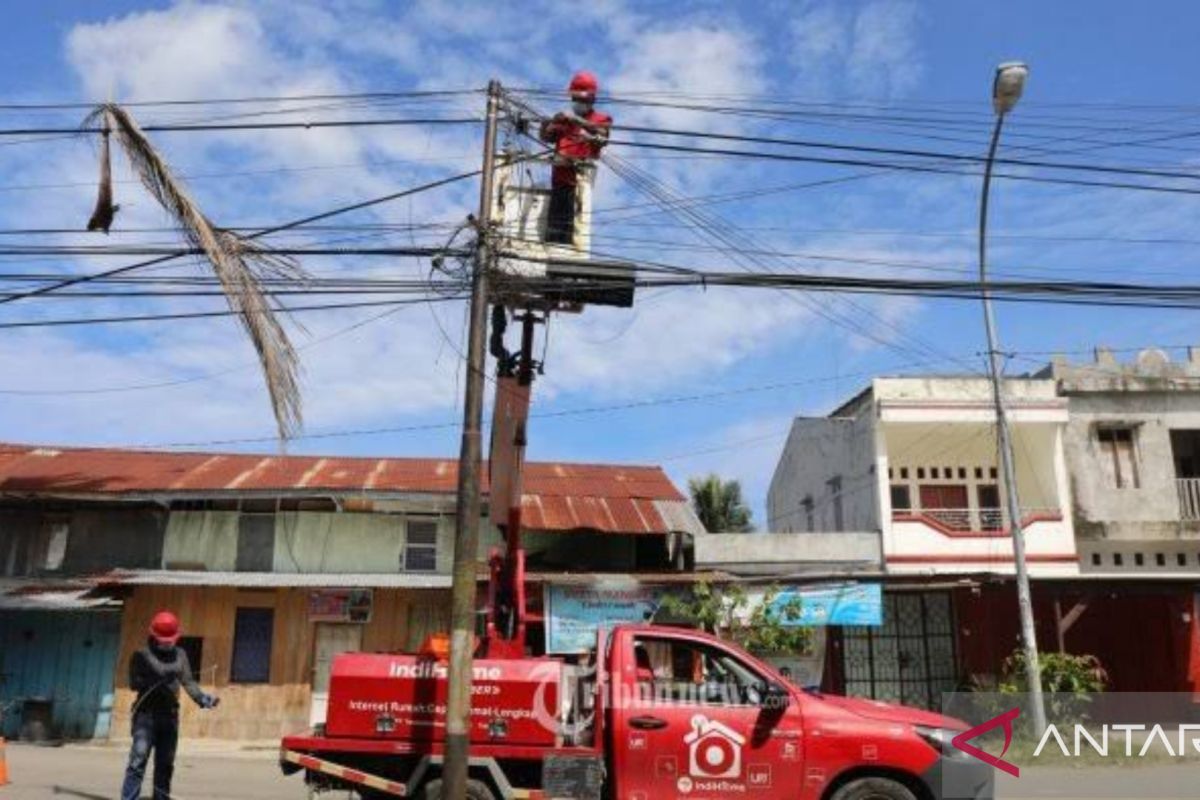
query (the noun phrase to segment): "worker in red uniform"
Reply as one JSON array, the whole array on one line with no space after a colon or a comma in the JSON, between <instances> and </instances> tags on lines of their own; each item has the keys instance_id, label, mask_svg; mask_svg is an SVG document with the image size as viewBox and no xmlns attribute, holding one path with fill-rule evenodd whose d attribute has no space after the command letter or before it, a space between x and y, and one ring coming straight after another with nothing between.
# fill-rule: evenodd
<instances>
[{"instance_id":1,"label":"worker in red uniform","mask_svg":"<svg viewBox=\"0 0 1200 800\"><path fill-rule=\"evenodd\" d=\"M568 88L572 103L570 112L560 112L541 124L540 139L555 145L555 152L551 178L551 192L547 238L548 242L571 244L573 240L579 163L598 159L607 142L613 118L594 109L599 84L594 74L582 70L573 76Z\"/></svg>"},{"instance_id":2,"label":"worker in red uniform","mask_svg":"<svg viewBox=\"0 0 1200 800\"><path fill-rule=\"evenodd\" d=\"M122 800L138 800L146 768L152 752L154 757L153 800L171 800L171 786L179 726L179 695L181 687L199 707L206 709L215 708L220 701L217 697L204 693L196 683L185 651L178 646L181 630L179 620L172 612L163 610L152 618L146 646L134 652L129 663L130 676L129 685L137 694L132 709L132 729L133 741L121 794Z\"/></svg>"}]
</instances>

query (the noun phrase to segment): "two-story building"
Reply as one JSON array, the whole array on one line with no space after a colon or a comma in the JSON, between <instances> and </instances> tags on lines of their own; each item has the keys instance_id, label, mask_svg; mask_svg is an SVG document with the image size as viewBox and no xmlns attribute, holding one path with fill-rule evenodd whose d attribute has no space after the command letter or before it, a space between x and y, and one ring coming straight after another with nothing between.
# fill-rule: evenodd
<instances>
[{"instance_id":1,"label":"two-story building","mask_svg":"<svg viewBox=\"0 0 1200 800\"><path fill-rule=\"evenodd\" d=\"M447 626L457 462L433 459L311 457L4 446L0 454L0 705L16 704L5 724L7 736L39 714L54 733L72 738L125 734L132 698L124 668L155 612L166 607L179 614L186 635L182 641L202 683L223 697L219 713L200 713L184 703L183 732L190 736L265 740L323 718L329 662L338 651L410 651ZM684 540L702 529L684 498L658 467L533 463L527 464L524 505L530 571L548 580L563 570L620 573L678 567ZM481 564L501 542L496 528L486 523L479 554Z\"/></svg>"},{"instance_id":2,"label":"two-story building","mask_svg":"<svg viewBox=\"0 0 1200 800\"><path fill-rule=\"evenodd\" d=\"M1073 524L1080 561L1081 580L1059 599L1059 606L1075 614L1060 635L1061 646L1076 650L1089 647L1112 654L1105 663L1115 684L1167 691L1200 692L1200 638L1197 634L1200 582L1200 349L1191 348L1183 361L1172 361L1163 350L1145 350L1121 363L1112 351L1100 348L1091 362L1074 363L1058 358L1038 374L1055 382L1058 394L1069 402L1069 420L1063 440L1072 489Z\"/></svg>"},{"instance_id":3,"label":"two-story building","mask_svg":"<svg viewBox=\"0 0 1200 800\"><path fill-rule=\"evenodd\" d=\"M1011 536L997 469L994 409L988 380L966 376L880 377L826 417L795 419L770 485L767 504L769 531L875 533L880 537L886 585L882 626L844 627L832 634L833 669L840 667L840 688L848 693L935 707L942 692L954 690L968 678L970 668L997 663L1016 645L1016 629L988 630L985 624L963 624L984 580L1010 585L1014 567ZM1006 382L1013 435L1018 453L1017 478L1031 572L1039 576L1068 576L1078 573L1063 444L1068 408L1049 380L1010 380Z\"/></svg>"},{"instance_id":4,"label":"two-story building","mask_svg":"<svg viewBox=\"0 0 1200 800\"><path fill-rule=\"evenodd\" d=\"M886 587L883 626L842 629L831 646L841 649L842 687L848 693L936 706L939 693L972 682L990 682L1019 641L1011 530L998 471L995 415L989 381L976 376L881 377L826 417L795 419L771 483L767 502L769 530L783 532L879 532ZM1004 387L1014 444L1018 495L1040 647L1097 655L1108 669L1114 688L1130 691L1190 691L1200 688L1200 631L1194 609L1195 578L1200 574L1200 556L1188 534L1190 449L1188 407L1200 410L1200 395L1189 401L1132 380L1131 369L1078 369L1059 363L1039 376L1005 379ZM1195 367L1174 366L1176 381ZM1147 665L1146 650L1145 643L1157 656Z\"/></svg>"}]
</instances>

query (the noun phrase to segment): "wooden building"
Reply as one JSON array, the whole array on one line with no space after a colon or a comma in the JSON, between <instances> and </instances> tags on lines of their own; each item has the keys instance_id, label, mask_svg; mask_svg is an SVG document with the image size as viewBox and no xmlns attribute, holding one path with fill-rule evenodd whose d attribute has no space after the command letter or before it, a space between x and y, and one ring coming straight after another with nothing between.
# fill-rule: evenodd
<instances>
[{"instance_id":1,"label":"wooden building","mask_svg":"<svg viewBox=\"0 0 1200 800\"><path fill-rule=\"evenodd\" d=\"M181 617L187 648L202 685L222 698L220 709L206 713L183 701L183 735L264 741L322 720L330 659L341 651L391 652L415 649L429 634L448 628L456 462L432 459L335 458L24 447L0 447L0 578L0 624L14 613L4 607L56 583L86 584L79 602L103 601L120 606L119 635L115 626L105 708L113 737L127 737L132 700L126 667L133 651L144 643L153 613L170 608ZM561 464L528 463L523 501L532 569L624 572L677 567L687 539L702 529L683 496L658 467ZM481 564L502 539L488 522L478 554ZM57 676L39 675L53 702ZM18 655L0 653L0 670Z\"/></svg>"}]
</instances>

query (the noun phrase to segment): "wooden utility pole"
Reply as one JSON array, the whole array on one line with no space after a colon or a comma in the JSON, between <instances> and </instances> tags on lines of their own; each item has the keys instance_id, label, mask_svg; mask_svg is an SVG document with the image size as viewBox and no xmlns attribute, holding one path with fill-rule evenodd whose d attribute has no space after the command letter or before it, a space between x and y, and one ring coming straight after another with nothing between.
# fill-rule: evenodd
<instances>
[{"instance_id":1,"label":"wooden utility pole","mask_svg":"<svg viewBox=\"0 0 1200 800\"><path fill-rule=\"evenodd\" d=\"M480 200L477 224L478 237L475 255L470 306L463 424L458 476L452 584L452 620L442 795L443 800L463 800L466 795L469 750L471 683L476 613L477 557L481 511L481 478L482 464L481 439L483 397L485 382L488 294L488 275L492 257L490 244L497 123L500 97L500 83L494 80L488 85Z\"/></svg>"}]
</instances>

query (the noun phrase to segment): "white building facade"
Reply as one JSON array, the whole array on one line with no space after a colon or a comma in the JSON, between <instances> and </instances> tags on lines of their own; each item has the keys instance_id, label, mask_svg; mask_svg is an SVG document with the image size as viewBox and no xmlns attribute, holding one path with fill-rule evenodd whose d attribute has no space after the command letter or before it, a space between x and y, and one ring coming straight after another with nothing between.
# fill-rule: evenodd
<instances>
[{"instance_id":1,"label":"white building facade","mask_svg":"<svg viewBox=\"0 0 1200 800\"><path fill-rule=\"evenodd\" d=\"M795 419L770 486L768 497L769 530L780 532L879 531L886 572L890 574L1013 573L1012 539L998 468L995 419L989 381L973 377L881 377L827 417ZM1034 576L1067 576L1079 573L1072 523L1071 492L1064 454L1064 433L1068 420L1067 401L1057 395L1054 380L1009 378L1004 382L1016 455L1018 491L1029 566Z\"/></svg>"}]
</instances>

